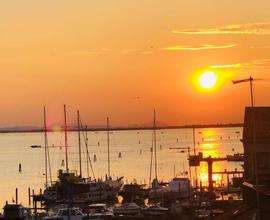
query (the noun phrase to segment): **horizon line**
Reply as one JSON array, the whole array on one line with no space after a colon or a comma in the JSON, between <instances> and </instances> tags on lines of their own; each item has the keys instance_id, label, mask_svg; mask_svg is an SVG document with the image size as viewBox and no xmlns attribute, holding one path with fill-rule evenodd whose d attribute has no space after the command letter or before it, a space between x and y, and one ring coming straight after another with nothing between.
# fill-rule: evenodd
<instances>
[{"instance_id":1,"label":"horizon line","mask_svg":"<svg viewBox=\"0 0 270 220\"><path fill-rule=\"evenodd\" d=\"M216 128L237 127L243 127L243 123L219 123L215 124L200 124L180 125L164 125L158 126L155 128L159 130L164 129L172 129L199 128ZM23 126L19 127L0 128L0 133L8 133L39 132L44 132L44 128L31 126ZM149 126L118 126L110 127L110 129L108 129L112 131L131 130L152 130L154 126L147 125ZM103 126L97 127L91 127L87 126L87 129L83 128L79 129L82 131L82 130L93 131L107 131L107 127ZM74 132L78 130L76 126L67 126L69 127L68 131ZM57 130L59 131L55 131L52 129L48 129L47 132L60 132L64 129Z\"/></svg>"}]
</instances>

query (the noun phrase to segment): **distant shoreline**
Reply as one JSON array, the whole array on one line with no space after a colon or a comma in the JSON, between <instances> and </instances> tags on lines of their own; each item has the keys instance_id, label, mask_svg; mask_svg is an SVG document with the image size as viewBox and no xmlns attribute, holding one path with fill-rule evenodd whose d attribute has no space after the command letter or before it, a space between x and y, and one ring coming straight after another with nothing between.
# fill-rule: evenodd
<instances>
[{"instance_id":1,"label":"distant shoreline","mask_svg":"<svg viewBox=\"0 0 270 220\"><path fill-rule=\"evenodd\" d=\"M231 123L229 124L218 124L198 125L186 125L166 126L158 126L155 128L159 130L164 129L189 129L196 128L194 129L203 128L222 128L239 127L243 127L243 123ZM2 128L1 130L0 128L0 133L33 133L44 132L44 129L40 128ZM154 128L151 126L140 126L136 127L110 127L110 131L116 131L135 130L151 130ZM107 131L107 127L89 127L88 126L87 131ZM77 128L73 127L69 128L68 127L68 131L77 131ZM52 132L52 130L48 130L48 132ZM84 129L83 129L81 130L86 130Z\"/></svg>"}]
</instances>

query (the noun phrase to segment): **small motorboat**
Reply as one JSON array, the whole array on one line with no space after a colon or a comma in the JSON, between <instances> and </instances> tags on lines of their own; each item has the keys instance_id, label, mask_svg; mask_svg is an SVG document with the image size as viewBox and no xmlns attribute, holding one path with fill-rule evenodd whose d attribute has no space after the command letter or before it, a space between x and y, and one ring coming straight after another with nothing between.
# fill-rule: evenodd
<instances>
[{"instance_id":1,"label":"small motorboat","mask_svg":"<svg viewBox=\"0 0 270 220\"><path fill-rule=\"evenodd\" d=\"M239 162L244 161L244 154L239 153L235 153L237 154L229 155L226 156L228 161L232 161Z\"/></svg>"},{"instance_id":2,"label":"small motorboat","mask_svg":"<svg viewBox=\"0 0 270 220\"><path fill-rule=\"evenodd\" d=\"M89 205L83 209L83 213L87 214L87 217L84 217L83 220L89 219L104 220L111 219L113 216L113 212L109 211L109 210L106 205L107 204L100 203L96 203L98 204L93 204Z\"/></svg>"},{"instance_id":3,"label":"small motorboat","mask_svg":"<svg viewBox=\"0 0 270 220\"><path fill-rule=\"evenodd\" d=\"M81 220L86 219L84 218L88 216L82 212L79 208L75 207L71 207L73 208L61 208L58 210L56 215L48 216L43 219L46 220Z\"/></svg>"},{"instance_id":4,"label":"small motorboat","mask_svg":"<svg viewBox=\"0 0 270 220\"><path fill-rule=\"evenodd\" d=\"M32 145L29 147L34 148L41 148L41 145Z\"/></svg>"},{"instance_id":5,"label":"small motorboat","mask_svg":"<svg viewBox=\"0 0 270 220\"><path fill-rule=\"evenodd\" d=\"M31 219L30 214L30 210L26 208L21 205L15 204L6 204L3 209L4 210L3 219L7 220L11 220L15 219L20 220L26 220Z\"/></svg>"},{"instance_id":6,"label":"small motorboat","mask_svg":"<svg viewBox=\"0 0 270 220\"><path fill-rule=\"evenodd\" d=\"M119 215L126 216L137 216L141 215L141 207L139 206L135 203L126 203L122 205L114 208L113 210L113 214L117 216L121 216Z\"/></svg>"},{"instance_id":7,"label":"small motorboat","mask_svg":"<svg viewBox=\"0 0 270 220\"><path fill-rule=\"evenodd\" d=\"M165 208L158 205L155 205L147 207L142 210L143 211L143 215L146 216L163 216L168 214L169 210L168 208Z\"/></svg>"}]
</instances>

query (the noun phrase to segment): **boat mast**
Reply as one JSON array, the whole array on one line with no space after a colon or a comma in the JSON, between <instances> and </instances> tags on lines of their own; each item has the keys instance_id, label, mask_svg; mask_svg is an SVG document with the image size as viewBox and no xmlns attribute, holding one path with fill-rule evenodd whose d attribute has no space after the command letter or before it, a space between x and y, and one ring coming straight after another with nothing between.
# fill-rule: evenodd
<instances>
[{"instance_id":1,"label":"boat mast","mask_svg":"<svg viewBox=\"0 0 270 220\"><path fill-rule=\"evenodd\" d=\"M153 127L154 141L154 150L155 164L155 178L157 182L157 159L156 144L156 113L154 108L154 122Z\"/></svg>"},{"instance_id":2,"label":"boat mast","mask_svg":"<svg viewBox=\"0 0 270 220\"><path fill-rule=\"evenodd\" d=\"M67 145L67 129L66 114L66 105L64 105L64 124L65 138L65 148L66 162L66 172L67 172L69 171L68 166L68 160Z\"/></svg>"},{"instance_id":3,"label":"boat mast","mask_svg":"<svg viewBox=\"0 0 270 220\"><path fill-rule=\"evenodd\" d=\"M107 137L108 151L108 175L109 179L111 175L110 172L110 146L109 139L110 141L109 134L109 117L107 117Z\"/></svg>"},{"instance_id":4,"label":"boat mast","mask_svg":"<svg viewBox=\"0 0 270 220\"><path fill-rule=\"evenodd\" d=\"M82 177L82 169L81 154L81 142L80 127L80 114L78 109L77 113L77 117L78 129L78 136L79 152L79 163L80 177Z\"/></svg>"},{"instance_id":5,"label":"boat mast","mask_svg":"<svg viewBox=\"0 0 270 220\"><path fill-rule=\"evenodd\" d=\"M49 187L48 186L48 182L47 163L48 162L47 155L48 155L47 152L47 132L46 117L46 109L44 105L43 109L44 117L44 130L45 146L45 177L46 179L45 188Z\"/></svg>"}]
</instances>

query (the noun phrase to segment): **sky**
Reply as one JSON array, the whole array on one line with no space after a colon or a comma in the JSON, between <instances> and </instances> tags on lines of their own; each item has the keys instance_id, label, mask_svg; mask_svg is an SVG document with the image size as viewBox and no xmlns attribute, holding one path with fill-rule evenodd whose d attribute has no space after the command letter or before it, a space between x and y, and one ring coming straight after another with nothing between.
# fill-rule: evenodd
<instances>
[{"instance_id":1,"label":"sky","mask_svg":"<svg viewBox=\"0 0 270 220\"><path fill-rule=\"evenodd\" d=\"M39 0L1 0L0 5L0 96L1 103L0 114L0 127L23 126L41 126L43 122L43 105L46 105L48 122L52 124L63 123L63 104L67 105L68 123L74 123L76 116L76 112L79 108L84 123L91 125L102 125L106 123L106 117L110 116L111 126L128 126L149 124L152 120L154 107L156 111L158 124L169 125L226 123L243 122L244 107L250 104L249 83L232 85L232 80L252 77L262 80L254 81L255 105L269 106L270 102L269 92L270 86L269 76L270 62L270 2L266 0L190 0L186 1L172 0L167 1L161 0ZM195 82L199 75L206 71L214 72L221 79L218 86L210 91L202 91Z\"/></svg>"}]
</instances>

